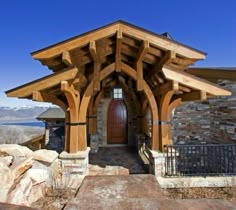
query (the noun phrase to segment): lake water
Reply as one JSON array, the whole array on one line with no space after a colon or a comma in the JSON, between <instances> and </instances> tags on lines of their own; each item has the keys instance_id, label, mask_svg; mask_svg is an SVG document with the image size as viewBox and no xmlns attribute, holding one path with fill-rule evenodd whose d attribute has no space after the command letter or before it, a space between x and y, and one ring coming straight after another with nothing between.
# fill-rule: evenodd
<instances>
[{"instance_id":1,"label":"lake water","mask_svg":"<svg viewBox=\"0 0 236 210\"><path fill-rule=\"evenodd\" d=\"M24 126L28 126L33 127L31 126L36 127L43 127L46 125L42 122L13 122L9 123L1 123L0 125L11 125Z\"/></svg>"}]
</instances>

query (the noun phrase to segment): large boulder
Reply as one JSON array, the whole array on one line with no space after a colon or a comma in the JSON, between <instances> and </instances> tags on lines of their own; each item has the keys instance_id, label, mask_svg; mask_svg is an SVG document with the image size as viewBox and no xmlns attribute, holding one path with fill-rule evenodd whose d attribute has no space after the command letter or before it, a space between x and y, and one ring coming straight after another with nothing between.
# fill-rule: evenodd
<instances>
[{"instance_id":1,"label":"large boulder","mask_svg":"<svg viewBox=\"0 0 236 210\"><path fill-rule=\"evenodd\" d=\"M31 157L33 155L33 151L28 148L24 146L21 146L17 144L1 144L0 147L0 152L4 152L12 156L17 157Z\"/></svg>"},{"instance_id":2,"label":"large boulder","mask_svg":"<svg viewBox=\"0 0 236 210\"><path fill-rule=\"evenodd\" d=\"M29 196L28 199L28 201L30 205L35 202L41 198L43 198L45 196L46 192L46 188L45 183L41 183L33 186Z\"/></svg>"},{"instance_id":3,"label":"large boulder","mask_svg":"<svg viewBox=\"0 0 236 210\"><path fill-rule=\"evenodd\" d=\"M50 164L58 157L58 153L56 151L50 150L43 149L35 151L34 152L33 156L35 160L41 161L45 163Z\"/></svg>"},{"instance_id":4,"label":"large boulder","mask_svg":"<svg viewBox=\"0 0 236 210\"><path fill-rule=\"evenodd\" d=\"M27 171L27 175L30 177L33 182L33 185L36 185L46 181L49 177L48 170L44 169L34 169L32 168Z\"/></svg>"},{"instance_id":5,"label":"large boulder","mask_svg":"<svg viewBox=\"0 0 236 210\"><path fill-rule=\"evenodd\" d=\"M9 190L14 183L14 176L12 172L9 167L5 164L1 162L0 163L0 202L6 202L8 191L9 193Z\"/></svg>"},{"instance_id":6,"label":"large boulder","mask_svg":"<svg viewBox=\"0 0 236 210\"><path fill-rule=\"evenodd\" d=\"M32 188L32 181L30 177L29 176L25 176L21 179L20 179L19 183L16 184L14 189L10 192L7 199L7 203L9 203L13 204L29 206L28 197Z\"/></svg>"},{"instance_id":7,"label":"large boulder","mask_svg":"<svg viewBox=\"0 0 236 210\"><path fill-rule=\"evenodd\" d=\"M31 167L32 167L33 161L34 163L33 157L30 157L16 165L12 170L13 175L14 174L16 180L20 175L21 175L27 170Z\"/></svg>"},{"instance_id":8,"label":"large boulder","mask_svg":"<svg viewBox=\"0 0 236 210\"><path fill-rule=\"evenodd\" d=\"M13 158L14 157L7 155L9 156L0 156L0 162L4 163L6 166L10 166L12 164Z\"/></svg>"}]
</instances>

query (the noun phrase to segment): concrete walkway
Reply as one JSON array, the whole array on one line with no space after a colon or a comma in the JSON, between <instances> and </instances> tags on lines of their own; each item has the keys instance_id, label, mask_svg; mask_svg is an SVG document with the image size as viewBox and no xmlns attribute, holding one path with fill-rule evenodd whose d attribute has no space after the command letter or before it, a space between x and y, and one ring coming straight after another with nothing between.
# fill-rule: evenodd
<instances>
[{"instance_id":1,"label":"concrete walkway","mask_svg":"<svg viewBox=\"0 0 236 210\"><path fill-rule=\"evenodd\" d=\"M118 175L116 176L87 176L82 183L80 188L75 198L66 205L65 210L75 210L79 209L84 210L94 210L92 209L106 210L158 210L156 209L167 210L206 210L218 209L227 210L236 209L236 201L230 201L214 199L192 199L186 200L182 199L176 200L170 199L162 194L160 186L153 175L136 175L122 176Z\"/></svg>"}]
</instances>

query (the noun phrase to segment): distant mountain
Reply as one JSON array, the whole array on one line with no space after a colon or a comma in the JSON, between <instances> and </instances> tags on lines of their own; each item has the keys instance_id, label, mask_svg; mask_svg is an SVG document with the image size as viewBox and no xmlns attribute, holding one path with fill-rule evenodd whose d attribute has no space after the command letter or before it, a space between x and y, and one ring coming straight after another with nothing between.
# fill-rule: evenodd
<instances>
[{"instance_id":1,"label":"distant mountain","mask_svg":"<svg viewBox=\"0 0 236 210\"><path fill-rule=\"evenodd\" d=\"M6 122L10 122L15 121L13 122L30 121L36 121L36 119L35 118L40 114L49 108L50 107L40 106L24 106L22 107L0 107L0 123Z\"/></svg>"}]
</instances>

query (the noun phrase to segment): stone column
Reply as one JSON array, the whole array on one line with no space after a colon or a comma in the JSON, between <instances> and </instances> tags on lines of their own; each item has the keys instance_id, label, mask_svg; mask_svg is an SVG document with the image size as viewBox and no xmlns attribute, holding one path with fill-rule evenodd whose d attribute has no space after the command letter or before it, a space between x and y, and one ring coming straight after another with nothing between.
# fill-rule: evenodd
<instances>
[{"instance_id":1,"label":"stone column","mask_svg":"<svg viewBox=\"0 0 236 210\"><path fill-rule=\"evenodd\" d=\"M149 173L151 173L158 177L163 176L165 171L165 160L164 153L158 152L159 151L150 150L150 148L147 152L149 157Z\"/></svg>"},{"instance_id":2,"label":"stone column","mask_svg":"<svg viewBox=\"0 0 236 210\"><path fill-rule=\"evenodd\" d=\"M59 157L61 164L62 175L85 175L87 171L88 167L89 159L89 154L90 148L88 147L86 151L79 151L76 153L69 153L65 151L60 154Z\"/></svg>"},{"instance_id":3,"label":"stone column","mask_svg":"<svg viewBox=\"0 0 236 210\"><path fill-rule=\"evenodd\" d=\"M91 134L90 137L90 143L91 153L97 153L99 148L99 134Z\"/></svg>"}]
</instances>

